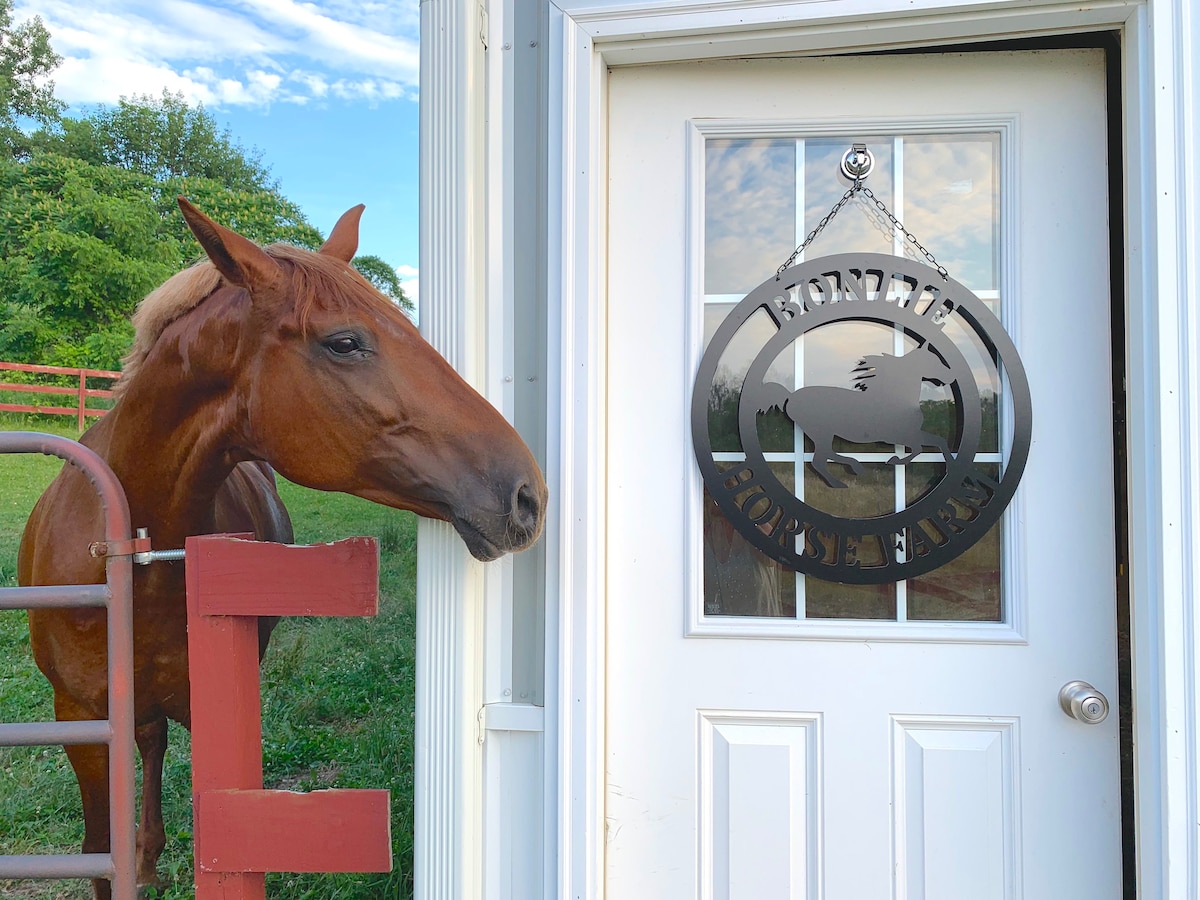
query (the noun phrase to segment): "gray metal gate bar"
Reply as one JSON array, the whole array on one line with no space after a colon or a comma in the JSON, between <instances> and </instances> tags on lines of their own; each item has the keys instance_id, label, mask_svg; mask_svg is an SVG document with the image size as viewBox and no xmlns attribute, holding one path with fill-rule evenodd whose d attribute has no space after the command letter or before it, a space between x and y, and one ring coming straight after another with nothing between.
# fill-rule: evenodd
<instances>
[{"instance_id":1,"label":"gray metal gate bar","mask_svg":"<svg viewBox=\"0 0 1200 900\"><path fill-rule=\"evenodd\" d=\"M98 585L38 586L0 588L0 610L107 606L109 602L109 593L107 584Z\"/></svg>"},{"instance_id":2,"label":"gray metal gate bar","mask_svg":"<svg viewBox=\"0 0 1200 900\"><path fill-rule=\"evenodd\" d=\"M70 878L104 878L111 877L113 873L109 854L89 853L91 854L0 856L0 864L7 877L16 878L45 879Z\"/></svg>"},{"instance_id":3,"label":"gray metal gate bar","mask_svg":"<svg viewBox=\"0 0 1200 900\"><path fill-rule=\"evenodd\" d=\"M110 556L106 558L106 585L78 586L3 590L4 598L29 597L37 607L71 605L57 602L55 597L68 596L80 606L107 605L108 620L108 719L103 722L52 723L7 723L0 737L0 745L27 744L36 738L38 744L83 743L107 743L109 748L110 853L104 854L36 855L0 856L0 878L111 878L113 900L136 900L136 820L134 764L132 588L132 560L130 556ZM102 458L82 444L59 436L29 432L0 432L0 453L40 453L58 457L77 467L89 480L98 493L104 513L106 542L127 542L132 538L127 500L120 483ZM85 732L88 740L74 740Z\"/></svg>"},{"instance_id":4,"label":"gray metal gate bar","mask_svg":"<svg viewBox=\"0 0 1200 900\"><path fill-rule=\"evenodd\" d=\"M95 720L93 721L76 721L0 724L0 746L31 746L74 745L108 743L113 732L107 720Z\"/></svg>"}]
</instances>

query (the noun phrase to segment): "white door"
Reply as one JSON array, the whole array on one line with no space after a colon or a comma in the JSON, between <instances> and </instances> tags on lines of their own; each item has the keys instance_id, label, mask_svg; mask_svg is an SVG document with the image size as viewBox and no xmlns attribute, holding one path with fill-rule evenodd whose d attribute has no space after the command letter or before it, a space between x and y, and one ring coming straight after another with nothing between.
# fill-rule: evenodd
<instances>
[{"instance_id":1,"label":"white door","mask_svg":"<svg viewBox=\"0 0 1200 900\"><path fill-rule=\"evenodd\" d=\"M707 62L614 69L609 84L606 748L606 895L614 900L692 898L873 900L1116 899L1121 887L1118 711L1094 726L1064 714L1057 693L1070 680L1087 680L1115 704L1117 685L1104 63L1098 50ZM1022 483L999 527L943 569L892 585L846 586L790 575L751 548L706 506L690 437L690 394L704 342L740 298L770 276L847 187L834 168L851 141L867 142L878 162L866 184L955 277L999 314L1022 357L1033 400L1032 444ZM844 495L825 483L786 435L766 453L778 478L816 504L845 502L865 516L908 503L938 474L936 453L898 465L883 445L841 448L863 463L863 475L830 465L850 486ZM849 251L910 252L886 220L853 200L811 246L807 258ZM772 365L780 380L830 383L855 365L837 341L814 340ZM1013 422L1005 386L993 374L991 418L975 461L1000 472ZM852 354L903 352L896 330L864 324ZM718 459L735 466L740 447L713 439ZM939 388L927 382L922 397L936 407Z\"/></svg>"}]
</instances>

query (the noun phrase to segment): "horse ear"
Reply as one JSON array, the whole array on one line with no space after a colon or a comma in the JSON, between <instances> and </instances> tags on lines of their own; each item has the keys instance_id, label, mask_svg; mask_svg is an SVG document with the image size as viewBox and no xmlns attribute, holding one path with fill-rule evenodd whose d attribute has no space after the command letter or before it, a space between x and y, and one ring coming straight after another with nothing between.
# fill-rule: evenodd
<instances>
[{"instance_id":1,"label":"horse ear","mask_svg":"<svg viewBox=\"0 0 1200 900\"><path fill-rule=\"evenodd\" d=\"M184 196L177 196L177 202L190 229L220 273L231 283L245 288L253 294L276 286L282 281L283 273L278 263L253 242L237 233L214 222L197 209Z\"/></svg>"},{"instance_id":2,"label":"horse ear","mask_svg":"<svg viewBox=\"0 0 1200 900\"><path fill-rule=\"evenodd\" d=\"M335 225L329 237L318 251L322 254L330 255L349 264L357 252L359 220L365 208L365 204L359 204L343 214Z\"/></svg>"}]
</instances>

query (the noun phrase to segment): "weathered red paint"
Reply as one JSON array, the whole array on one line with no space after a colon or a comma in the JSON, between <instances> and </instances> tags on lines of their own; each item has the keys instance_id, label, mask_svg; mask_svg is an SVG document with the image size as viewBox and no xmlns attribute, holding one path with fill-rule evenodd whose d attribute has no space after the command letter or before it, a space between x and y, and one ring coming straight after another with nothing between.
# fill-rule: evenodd
<instances>
[{"instance_id":1,"label":"weathered red paint","mask_svg":"<svg viewBox=\"0 0 1200 900\"><path fill-rule=\"evenodd\" d=\"M244 540L231 536L187 537L188 646L191 671L205 674L192 678L191 705L196 900L263 900L265 871L391 871L389 799L386 791L321 791L310 794L262 790L261 713L258 673L258 615L374 615L378 608L378 545L371 539L356 538L332 544L295 547Z\"/></svg>"},{"instance_id":2,"label":"weathered red paint","mask_svg":"<svg viewBox=\"0 0 1200 900\"><path fill-rule=\"evenodd\" d=\"M207 871L372 872L391 870L391 847L388 790L355 790L341 789L302 793L272 790L209 790L200 795L195 814L207 824L196 845L196 864Z\"/></svg>"},{"instance_id":3,"label":"weathered red paint","mask_svg":"<svg viewBox=\"0 0 1200 900\"><path fill-rule=\"evenodd\" d=\"M203 579L200 613L204 615L245 616L373 616L378 614L379 553L375 540L359 537L322 545L297 546L224 538L207 539L197 547L197 556L187 553L188 571Z\"/></svg>"}]
</instances>

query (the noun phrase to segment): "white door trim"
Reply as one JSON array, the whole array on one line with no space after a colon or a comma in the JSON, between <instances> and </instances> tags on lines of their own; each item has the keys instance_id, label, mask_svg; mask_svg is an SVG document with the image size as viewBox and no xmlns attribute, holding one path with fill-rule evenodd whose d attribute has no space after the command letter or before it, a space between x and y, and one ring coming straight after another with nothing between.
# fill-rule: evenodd
<instances>
[{"instance_id":1,"label":"white door trim","mask_svg":"<svg viewBox=\"0 0 1200 900\"><path fill-rule=\"evenodd\" d=\"M482 870L482 752L476 736L478 710L482 705L485 573L448 524L421 519L418 526L414 870L415 896L424 900L478 897ZM483 93L473 89L484 64L477 0L428 0L421 5L420 212L420 327L424 336L477 388L483 389L486 331L479 323L485 321L484 260L481 250L484 209Z\"/></svg>"},{"instance_id":2,"label":"white door trim","mask_svg":"<svg viewBox=\"0 0 1200 900\"><path fill-rule=\"evenodd\" d=\"M604 638L603 446L605 414L604 165L606 72L611 65L719 56L911 46L1108 28L1121 30L1124 44L1125 181L1130 451L1129 455L1139 897L1188 900L1200 894L1197 811L1200 726L1195 672L1200 625L1192 610L1200 575L1200 494L1200 357L1193 311L1198 282L1200 189L1193 160L1200 149L1200 117L1192 58L1200 48L1200 25L1187 0L1094 3L1087 6L1020 0L948 4L937 0L814 0L810 2L625 3L611 8L595 0L562 0L551 6L549 152L551 335L551 488L559 509L549 557L547 677L558 672L560 683L547 685L547 741L557 741L557 782L546 795L557 800L557 852L548 848L548 896L595 899L603 896Z\"/></svg>"}]
</instances>

